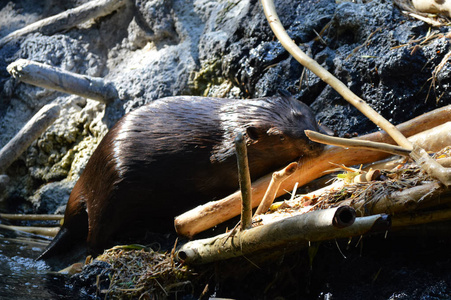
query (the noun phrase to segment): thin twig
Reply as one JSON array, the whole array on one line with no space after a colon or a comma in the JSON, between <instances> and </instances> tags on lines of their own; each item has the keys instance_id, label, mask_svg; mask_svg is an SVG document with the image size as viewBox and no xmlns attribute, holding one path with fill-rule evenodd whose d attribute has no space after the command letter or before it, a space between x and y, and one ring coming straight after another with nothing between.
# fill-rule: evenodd
<instances>
[{"instance_id":1,"label":"thin twig","mask_svg":"<svg viewBox=\"0 0 451 300\"><path fill-rule=\"evenodd\" d=\"M298 167L298 163L294 162L283 169L283 170L273 173L270 183L266 192L255 213L254 217L267 211L273 202L277 194L279 188L282 182L294 173Z\"/></svg>"},{"instance_id":2,"label":"thin twig","mask_svg":"<svg viewBox=\"0 0 451 300\"><path fill-rule=\"evenodd\" d=\"M388 153L405 156L409 156L411 151L402 147L391 145L390 144L367 141L355 139L348 139L330 136L313 131L309 130L305 130L305 133L310 140L320 143L332 145L339 146L346 148L358 148L372 150L377 150Z\"/></svg>"},{"instance_id":3,"label":"thin twig","mask_svg":"<svg viewBox=\"0 0 451 300\"><path fill-rule=\"evenodd\" d=\"M61 108L58 104L53 103L44 106L35 114L13 138L0 150L0 174L5 172L6 169L45 131L59 116Z\"/></svg>"}]
</instances>

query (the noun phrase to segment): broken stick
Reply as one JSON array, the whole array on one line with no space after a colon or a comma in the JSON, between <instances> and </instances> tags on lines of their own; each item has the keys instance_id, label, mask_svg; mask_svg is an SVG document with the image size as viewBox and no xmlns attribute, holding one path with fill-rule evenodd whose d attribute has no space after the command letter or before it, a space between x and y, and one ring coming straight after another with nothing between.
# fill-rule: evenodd
<instances>
[{"instance_id":1,"label":"broken stick","mask_svg":"<svg viewBox=\"0 0 451 300\"><path fill-rule=\"evenodd\" d=\"M59 116L61 110L59 105L52 103L44 106L36 113L14 137L0 150L0 174L5 172L8 167L47 129Z\"/></svg>"},{"instance_id":2,"label":"broken stick","mask_svg":"<svg viewBox=\"0 0 451 300\"><path fill-rule=\"evenodd\" d=\"M51 35L57 32L69 29L91 19L101 17L109 14L116 10L126 3L126 0L100 0L98 1L92 1L75 8L66 11L51 17L38 21L13 32L0 39L0 48L9 42L22 36L35 32L40 32L47 35Z\"/></svg>"},{"instance_id":3,"label":"broken stick","mask_svg":"<svg viewBox=\"0 0 451 300\"><path fill-rule=\"evenodd\" d=\"M252 199L251 182L249 168L246 144L242 134L240 132L235 139L235 147L236 151L237 161L239 176L239 184L241 192L242 203L241 220L241 230L249 229L252 225L252 207L251 205Z\"/></svg>"},{"instance_id":4,"label":"broken stick","mask_svg":"<svg viewBox=\"0 0 451 300\"><path fill-rule=\"evenodd\" d=\"M117 91L113 83L104 81L104 79L96 77L86 76L63 70L63 69L24 59L20 59L8 65L7 70L13 77L23 82L37 86L62 92L72 94L102 102L107 104L109 103L118 97Z\"/></svg>"},{"instance_id":5,"label":"broken stick","mask_svg":"<svg viewBox=\"0 0 451 300\"><path fill-rule=\"evenodd\" d=\"M267 190L254 215L254 217L258 215L266 212L270 207L276 197L276 195L282 182L290 176L295 172L298 166L297 162L293 162L285 168L280 171L273 173L270 183Z\"/></svg>"}]
</instances>

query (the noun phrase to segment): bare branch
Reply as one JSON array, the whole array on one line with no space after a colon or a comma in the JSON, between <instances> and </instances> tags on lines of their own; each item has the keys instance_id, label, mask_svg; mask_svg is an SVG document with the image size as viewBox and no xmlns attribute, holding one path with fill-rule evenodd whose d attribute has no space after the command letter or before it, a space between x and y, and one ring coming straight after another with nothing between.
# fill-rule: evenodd
<instances>
[{"instance_id":1,"label":"bare branch","mask_svg":"<svg viewBox=\"0 0 451 300\"><path fill-rule=\"evenodd\" d=\"M126 3L126 0L100 0L98 1L92 1L78 7L66 11L51 17L38 21L13 32L0 39L0 48L4 46L7 43L22 36L35 32L40 32L47 35L51 35L57 32L69 29L91 19L101 17L111 13Z\"/></svg>"},{"instance_id":2,"label":"bare branch","mask_svg":"<svg viewBox=\"0 0 451 300\"><path fill-rule=\"evenodd\" d=\"M112 83L106 82L101 78L82 75L71 72L55 67L32 61L23 59L20 59L8 65L7 70L13 77L23 82L49 89L51 89L99 101L107 104L118 97L116 89Z\"/></svg>"},{"instance_id":3,"label":"bare branch","mask_svg":"<svg viewBox=\"0 0 451 300\"><path fill-rule=\"evenodd\" d=\"M48 104L41 108L25 125L0 151L0 174L5 172L8 167L40 136L59 116L60 112L60 107L56 104Z\"/></svg>"},{"instance_id":4,"label":"bare branch","mask_svg":"<svg viewBox=\"0 0 451 300\"><path fill-rule=\"evenodd\" d=\"M235 139L235 144L237 160L239 176L239 180L241 193L242 202L241 221L241 230L249 229L252 225L252 208L251 204L252 200L251 181L250 176L246 144L242 134L240 132Z\"/></svg>"},{"instance_id":5,"label":"bare branch","mask_svg":"<svg viewBox=\"0 0 451 300\"><path fill-rule=\"evenodd\" d=\"M402 133L393 125L380 115L363 100L352 92L349 88L315 61L304 53L293 41L289 36L281 23L276 11L272 0L262 0L262 3L266 17L270 26L277 38L285 49L299 62L304 66L309 69L338 92L346 100L354 106L378 126L384 130L401 146L408 149L412 149L412 145Z\"/></svg>"}]
</instances>

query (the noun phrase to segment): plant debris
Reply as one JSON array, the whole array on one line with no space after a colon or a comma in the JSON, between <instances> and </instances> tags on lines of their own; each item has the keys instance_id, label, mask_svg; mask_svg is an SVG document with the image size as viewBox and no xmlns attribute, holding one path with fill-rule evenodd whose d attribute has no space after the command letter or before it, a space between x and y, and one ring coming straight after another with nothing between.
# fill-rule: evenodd
<instances>
[{"instance_id":1,"label":"plant debris","mask_svg":"<svg viewBox=\"0 0 451 300\"><path fill-rule=\"evenodd\" d=\"M260 218L254 220L254 225L258 226L270 222L286 217L317 210L331 208L343 205L349 205L355 208L358 216L369 215L375 213L373 209L375 205L383 202L387 202L387 209L386 213L391 213L390 206L393 194L405 191L418 186L427 185L438 182L424 172L414 163L403 163L390 170L380 170L380 174L377 179L365 182L356 182L352 180L363 172L359 169L345 168L346 172L339 174L335 177L334 182L329 188L324 188L318 191L305 195L298 195L292 200L274 203L266 214ZM443 159L451 156L451 147L449 146L436 153L433 157L437 159ZM419 202L429 194L425 194L418 202ZM407 204L405 208L409 208Z\"/></svg>"},{"instance_id":2,"label":"plant debris","mask_svg":"<svg viewBox=\"0 0 451 300\"><path fill-rule=\"evenodd\" d=\"M173 252L169 253L160 253L139 245L131 245L127 246L117 246L107 250L95 259L101 261L108 263L113 272L110 276L110 284L108 290L102 290L99 292L111 298L130 299L165 299L178 293L186 294L188 290L193 289L190 279L194 274L188 267L175 260Z\"/></svg>"}]
</instances>

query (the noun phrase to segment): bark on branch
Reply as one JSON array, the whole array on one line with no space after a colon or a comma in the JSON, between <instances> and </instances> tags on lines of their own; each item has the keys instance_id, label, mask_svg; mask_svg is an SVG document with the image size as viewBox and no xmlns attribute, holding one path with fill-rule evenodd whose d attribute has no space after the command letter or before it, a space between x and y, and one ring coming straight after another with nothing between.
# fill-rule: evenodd
<instances>
[{"instance_id":1,"label":"bark on branch","mask_svg":"<svg viewBox=\"0 0 451 300\"><path fill-rule=\"evenodd\" d=\"M9 166L31 145L33 141L37 139L59 116L61 108L56 104L48 104L41 108L9 142L0 150L0 174L4 173Z\"/></svg>"},{"instance_id":2,"label":"bark on branch","mask_svg":"<svg viewBox=\"0 0 451 300\"><path fill-rule=\"evenodd\" d=\"M385 215L379 215L354 219L353 209L347 208L343 209L337 208L332 209L320 210L288 218L269 224L236 233L233 237L228 234L224 234L211 238L189 242L182 247L178 252L178 257L187 263L192 264L203 264L211 262L254 253L260 250L275 248L287 245L307 246L309 242L357 236L367 233L373 229L385 230L389 228L390 224L390 219ZM337 226L335 220L339 219L342 225Z\"/></svg>"},{"instance_id":3,"label":"bark on branch","mask_svg":"<svg viewBox=\"0 0 451 300\"><path fill-rule=\"evenodd\" d=\"M252 209L251 205L252 199L251 182L249 168L246 143L243 136L240 132L235 139L235 147L236 151L237 161L239 176L239 182L241 194L242 201L241 222L241 230L249 229L252 225Z\"/></svg>"},{"instance_id":4,"label":"bark on branch","mask_svg":"<svg viewBox=\"0 0 451 300\"><path fill-rule=\"evenodd\" d=\"M92 1L78 7L66 11L51 17L38 21L13 32L0 39L0 48L4 46L7 43L22 36L35 32L40 32L47 35L51 35L57 32L69 29L91 19L101 17L109 14L126 4L127 0L100 0L98 1Z\"/></svg>"},{"instance_id":5,"label":"bark on branch","mask_svg":"<svg viewBox=\"0 0 451 300\"><path fill-rule=\"evenodd\" d=\"M104 79L96 77L86 76L63 70L63 69L24 59L20 59L8 65L7 70L14 78L26 83L45 88L59 91L99 101L107 104L118 97L117 91L113 83L104 81Z\"/></svg>"}]
</instances>

